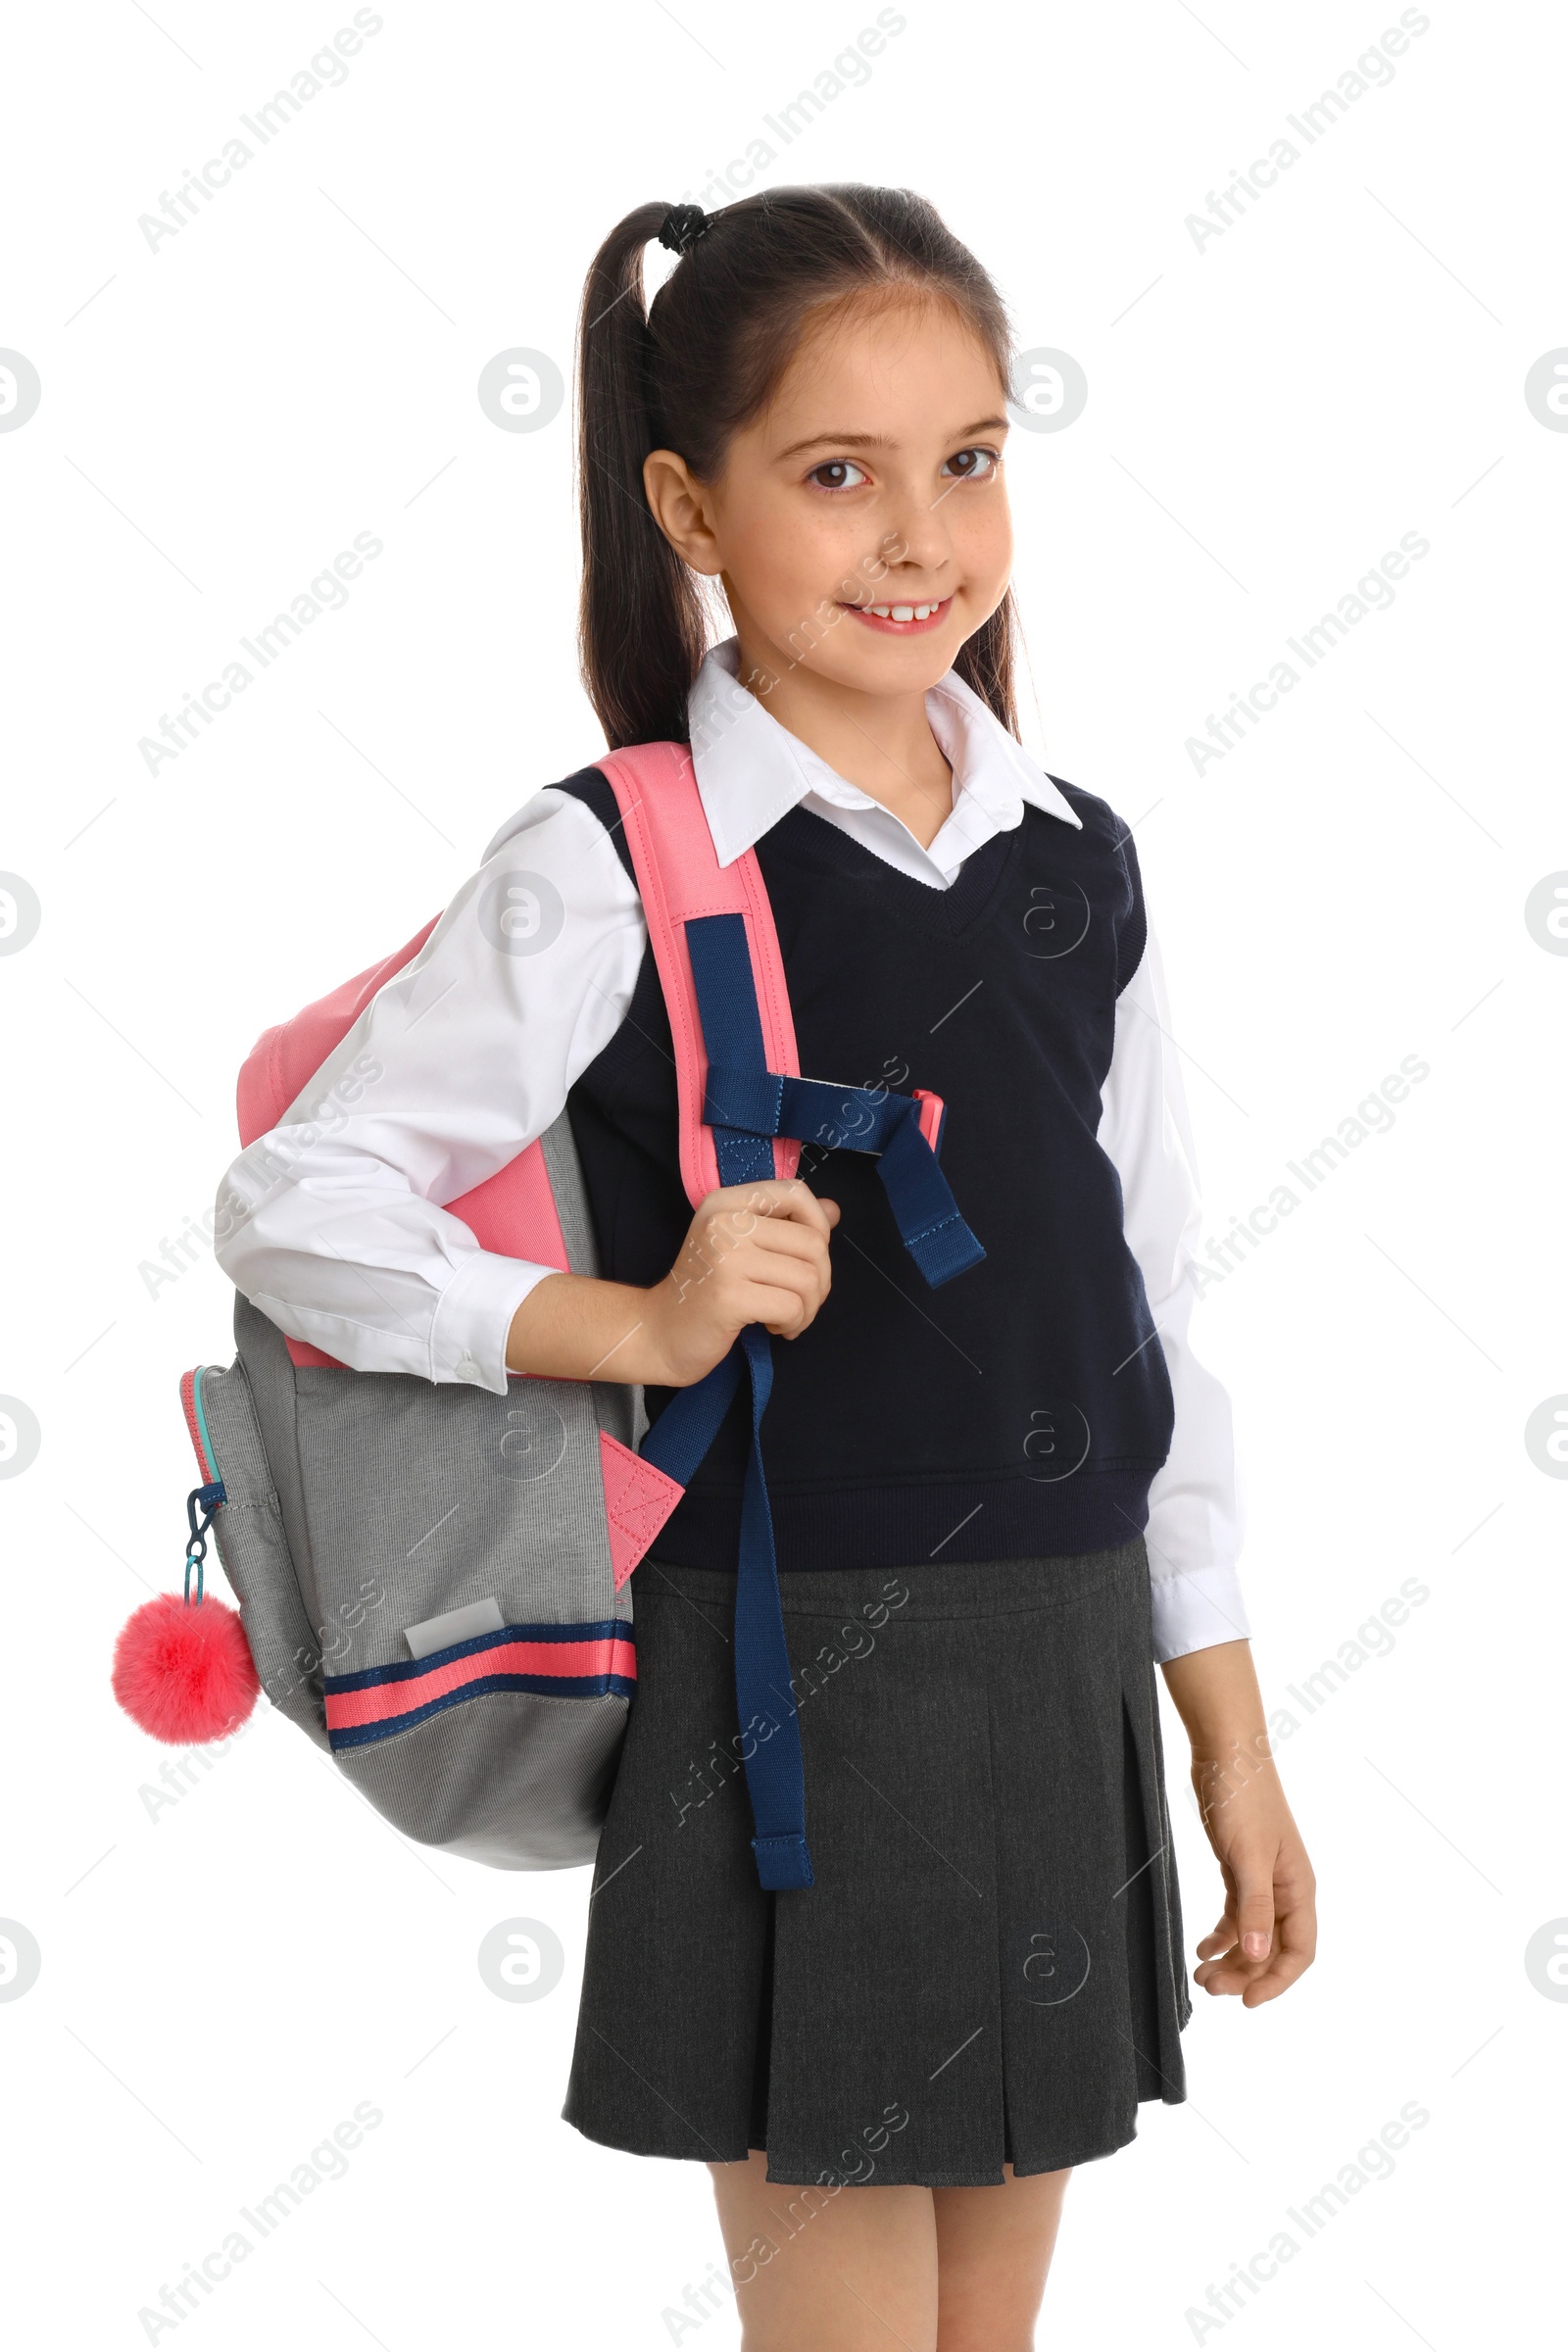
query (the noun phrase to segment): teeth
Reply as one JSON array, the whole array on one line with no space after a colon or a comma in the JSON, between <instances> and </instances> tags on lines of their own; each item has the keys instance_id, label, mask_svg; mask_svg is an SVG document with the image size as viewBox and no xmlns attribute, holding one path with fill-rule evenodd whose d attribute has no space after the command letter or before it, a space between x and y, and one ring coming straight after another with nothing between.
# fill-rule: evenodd
<instances>
[{"instance_id":1,"label":"teeth","mask_svg":"<svg viewBox=\"0 0 1568 2352\"><path fill-rule=\"evenodd\" d=\"M927 619L938 608L936 602L927 604L887 606L873 605L865 609L879 616L902 622Z\"/></svg>"}]
</instances>

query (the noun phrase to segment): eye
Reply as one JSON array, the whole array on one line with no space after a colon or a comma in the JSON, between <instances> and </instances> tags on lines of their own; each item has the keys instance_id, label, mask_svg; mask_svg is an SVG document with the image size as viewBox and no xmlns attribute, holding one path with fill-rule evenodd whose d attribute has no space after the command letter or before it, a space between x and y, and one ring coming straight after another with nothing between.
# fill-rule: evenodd
<instances>
[{"instance_id":1,"label":"eye","mask_svg":"<svg viewBox=\"0 0 1568 2352\"><path fill-rule=\"evenodd\" d=\"M868 478L854 461L842 460L825 462L812 469L807 478L817 487L830 492L860 486Z\"/></svg>"},{"instance_id":2,"label":"eye","mask_svg":"<svg viewBox=\"0 0 1568 2352\"><path fill-rule=\"evenodd\" d=\"M1000 452L991 449L975 447L960 451L948 461L942 470L945 475L953 475L961 480L983 480L991 477L1002 462Z\"/></svg>"}]
</instances>

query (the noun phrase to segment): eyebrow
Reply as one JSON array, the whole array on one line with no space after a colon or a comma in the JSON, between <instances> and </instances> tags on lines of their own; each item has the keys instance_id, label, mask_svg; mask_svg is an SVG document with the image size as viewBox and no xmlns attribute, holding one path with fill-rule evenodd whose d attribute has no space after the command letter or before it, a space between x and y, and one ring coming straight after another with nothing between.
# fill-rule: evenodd
<instances>
[{"instance_id":1,"label":"eyebrow","mask_svg":"<svg viewBox=\"0 0 1568 2352\"><path fill-rule=\"evenodd\" d=\"M793 443L777 454L780 462L819 446L871 449L887 449L897 446L888 436L848 430L823 432ZM992 416L959 429L948 438L960 446L966 437L985 430L1006 429L1009 419L1004 416Z\"/></svg>"}]
</instances>

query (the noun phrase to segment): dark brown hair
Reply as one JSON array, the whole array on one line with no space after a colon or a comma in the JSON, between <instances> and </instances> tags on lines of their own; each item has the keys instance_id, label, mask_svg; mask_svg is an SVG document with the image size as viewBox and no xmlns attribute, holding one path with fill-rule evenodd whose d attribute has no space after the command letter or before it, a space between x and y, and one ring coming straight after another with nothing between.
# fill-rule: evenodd
<instances>
[{"instance_id":1,"label":"dark brown hair","mask_svg":"<svg viewBox=\"0 0 1568 2352\"><path fill-rule=\"evenodd\" d=\"M655 448L674 449L702 481L721 474L731 436L765 408L797 349L808 314L863 299L898 300L902 291L946 302L977 334L1009 383L1012 339L1004 306L991 278L925 199L906 190L845 184L768 190L723 208L683 254L649 307L644 304L643 256L672 208L652 202L625 216L599 249L586 281L578 336L580 508L583 555L579 646L583 679L611 746L686 738L686 699L708 645L705 606L697 580L662 534L647 502L641 469ZM1010 595L961 649L955 667L1009 730L1016 733L1012 671L1014 620Z\"/></svg>"}]
</instances>

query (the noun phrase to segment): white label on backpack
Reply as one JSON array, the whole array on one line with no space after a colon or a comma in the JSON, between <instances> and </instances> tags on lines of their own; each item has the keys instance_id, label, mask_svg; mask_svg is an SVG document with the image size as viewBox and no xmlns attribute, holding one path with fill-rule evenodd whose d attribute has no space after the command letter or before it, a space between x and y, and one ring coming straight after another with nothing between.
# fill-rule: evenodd
<instances>
[{"instance_id":1,"label":"white label on backpack","mask_svg":"<svg viewBox=\"0 0 1568 2352\"><path fill-rule=\"evenodd\" d=\"M436 1651L483 1634L502 1630L505 1622L498 1600L492 1596L451 1611L405 1629L405 1638L413 1658L422 1658Z\"/></svg>"}]
</instances>

